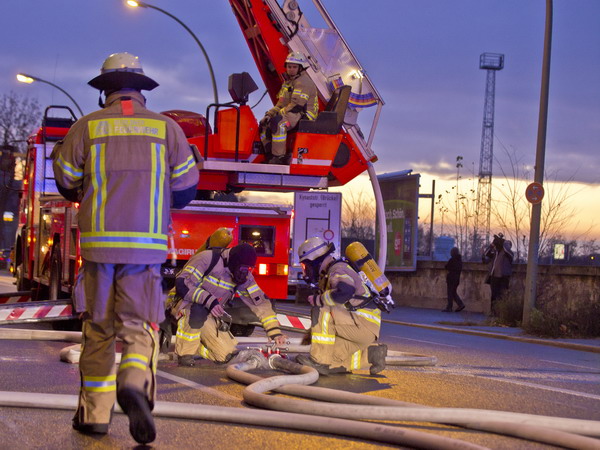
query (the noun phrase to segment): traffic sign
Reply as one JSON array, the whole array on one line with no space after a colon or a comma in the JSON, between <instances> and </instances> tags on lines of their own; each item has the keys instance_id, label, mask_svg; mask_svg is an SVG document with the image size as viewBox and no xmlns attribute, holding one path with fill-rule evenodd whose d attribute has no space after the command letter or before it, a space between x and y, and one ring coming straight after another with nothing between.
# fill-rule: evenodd
<instances>
[{"instance_id":1,"label":"traffic sign","mask_svg":"<svg viewBox=\"0 0 600 450\"><path fill-rule=\"evenodd\" d=\"M533 182L528 185L527 189L525 194L528 201L533 204L540 204L544 196L544 189L541 183L537 182Z\"/></svg>"}]
</instances>

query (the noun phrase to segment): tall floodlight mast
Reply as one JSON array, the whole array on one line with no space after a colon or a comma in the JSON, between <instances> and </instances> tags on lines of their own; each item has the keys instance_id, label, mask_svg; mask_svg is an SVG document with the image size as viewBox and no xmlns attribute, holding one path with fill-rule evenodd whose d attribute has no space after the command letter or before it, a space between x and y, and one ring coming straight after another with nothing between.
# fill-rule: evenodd
<instances>
[{"instance_id":1,"label":"tall floodlight mast","mask_svg":"<svg viewBox=\"0 0 600 450\"><path fill-rule=\"evenodd\" d=\"M489 243L491 207L492 174L493 158L494 117L495 95L495 79L496 71L502 70L504 66L504 55L495 53L482 53L480 57L480 69L487 70L483 122L479 167L475 227L473 239L473 256L477 255L478 249Z\"/></svg>"}]
</instances>

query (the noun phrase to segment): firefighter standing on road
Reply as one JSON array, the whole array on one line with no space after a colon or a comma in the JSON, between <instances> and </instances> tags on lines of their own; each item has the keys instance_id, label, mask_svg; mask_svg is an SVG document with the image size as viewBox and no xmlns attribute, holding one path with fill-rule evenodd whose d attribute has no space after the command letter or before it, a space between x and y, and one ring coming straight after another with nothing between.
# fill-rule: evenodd
<instances>
[{"instance_id":1,"label":"firefighter standing on road","mask_svg":"<svg viewBox=\"0 0 600 450\"><path fill-rule=\"evenodd\" d=\"M318 284L318 294L309 296L308 301L314 307L318 307L318 320L314 315L311 331L311 345L310 356L298 355L296 359L298 363L313 367L322 375L347 372L369 367L372 376L384 370L388 346L376 343L379 336L381 321L381 311L377 308L360 307L369 303L371 294L358 273L344 260L337 260L333 257L334 245L318 237L312 237L300 245L298 252L305 279L312 284Z\"/></svg>"},{"instance_id":2,"label":"firefighter standing on road","mask_svg":"<svg viewBox=\"0 0 600 450\"><path fill-rule=\"evenodd\" d=\"M80 361L81 383L78 406L72 426L80 432L88 434L107 434L115 399L129 418L131 435L138 443L145 444L155 440L156 431L151 412L154 404L156 388L155 375L158 351L156 325L164 319L164 297L161 285L160 266L167 258L167 230L170 219L170 208L182 208L194 198L198 179L195 159L181 128L169 118L146 109L141 90L153 90L158 84L144 74L138 58L128 53L118 53L109 56L103 64L100 75L89 82L91 86L104 92L106 97L103 109L85 116L74 124L64 139L55 146L52 155L54 172L59 191L70 201L80 202L78 220L84 275L85 307L78 306L78 312L84 311L82 351ZM115 366L115 341L118 336L122 342L122 356L118 371Z\"/></svg>"},{"instance_id":3,"label":"firefighter standing on road","mask_svg":"<svg viewBox=\"0 0 600 450\"><path fill-rule=\"evenodd\" d=\"M255 281L251 272L256 263L256 252L251 245L244 243L229 249L209 249L195 254L184 267L176 279L174 304L172 310L174 316L179 317L176 337L175 352L178 357L178 363L182 366L193 366L195 354L219 363L232 362L236 354L237 341L228 330L219 329L226 313L224 307L237 291L241 299L259 318L269 338L274 340L276 345L284 345L288 338L280 332L279 324L270 302Z\"/></svg>"},{"instance_id":4,"label":"firefighter standing on road","mask_svg":"<svg viewBox=\"0 0 600 450\"><path fill-rule=\"evenodd\" d=\"M264 118L260 120L261 131L260 138L268 154L270 149L271 157L267 162L271 164L289 164L289 158L286 154L286 139L288 130L295 127L300 119L305 118L309 120L315 120L318 113L318 100L316 87L305 70L310 66L306 57L302 52L291 52L286 59L285 64L287 79L283 84L278 95L278 100L276 105L266 113Z\"/></svg>"}]
</instances>

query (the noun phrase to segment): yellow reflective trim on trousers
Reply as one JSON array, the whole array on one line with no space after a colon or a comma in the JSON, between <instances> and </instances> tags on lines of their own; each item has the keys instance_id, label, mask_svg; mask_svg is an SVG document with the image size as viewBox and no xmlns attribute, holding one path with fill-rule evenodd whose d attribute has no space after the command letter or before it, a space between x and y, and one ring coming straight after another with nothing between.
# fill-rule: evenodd
<instances>
[{"instance_id":1,"label":"yellow reflective trim on trousers","mask_svg":"<svg viewBox=\"0 0 600 450\"><path fill-rule=\"evenodd\" d=\"M116 390L116 374L112 374L107 376L83 376L83 390L90 392L111 392Z\"/></svg>"},{"instance_id":2,"label":"yellow reflective trim on trousers","mask_svg":"<svg viewBox=\"0 0 600 450\"><path fill-rule=\"evenodd\" d=\"M200 339L200 333L190 334L182 332L184 331L178 330L176 334L177 337L182 339L188 341L192 342Z\"/></svg>"},{"instance_id":3,"label":"yellow reflective trim on trousers","mask_svg":"<svg viewBox=\"0 0 600 450\"><path fill-rule=\"evenodd\" d=\"M325 312L323 315L321 322L322 334L325 335L329 335L328 330L328 326L330 318L331 320L331 315L329 312Z\"/></svg>"},{"instance_id":4,"label":"yellow reflective trim on trousers","mask_svg":"<svg viewBox=\"0 0 600 450\"><path fill-rule=\"evenodd\" d=\"M158 358L159 351L158 334L151 326L148 322L143 322L143 328L148 332L151 337L153 343L151 359L151 364L150 366L153 376L155 376L157 368Z\"/></svg>"},{"instance_id":5,"label":"yellow reflective trim on trousers","mask_svg":"<svg viewBox=\"0 0 600 450\"><path fill-rule=\"evenodd\" d=\"M320 344L331 345L335 344L335 335L331 335L319 333L313 333L311 337L311 341L313 344L316 343Z\"/></svg>"},{"instance_id":6,"label":"yellow reflective trim on trousers","mask_svg":"<svg viewBox=\"0 0 600 450\"><path fill-rule=\"evenodd\" d=\"M350 369L353 370L357 370L361 368L362 351L358 350L352 355L351 360L351 365Z\"/></svg>"},{"instance_id":7,"label":"yellow reflective trim on trousers","mask_svg":"<svg viewBox=\"0 0 600 450\"><path fill-rule=\"evenodd\" d=\"M134 353L128 353L122 357L120 365L118 370L122 370L130 367L134 367L142 370L146 370L148 365L148 359L145 355Z\"/></svg>"},{"instance_id":8,"label":"yellow reflective trim on trousers","mask_svg":"<svg viewBox=\"0 0 600 450\"><path fill-rule=\"evenodd\" d=\"M375 324L379 325L381 324L381 320L380 313L378 315L379 310L372 310L360 309L355 311L356 314Z\"/></svg>"},{"instance_id":9,"label":"yellow reflective trim on trousers","mask_svg":"<svg viewBox=\"0 0 600 450\"><path fill-rule=\"evenodd\" d=\"M104 231L106 199L107 195L106 188L106 183L105 162L104 158L105 152L105 144L96 144L91 146L90 150L91 168L90 175L93 187L92 200L92 219L91 221L92 231Z\"/></svg>"},{"instance_id":10,"label":"yellow reflective trim on trousers","mask_svg":"<svg viewBox=\"0 0 600 450\"><path fill-rule=\"evenodd\" d=\"M161 120L145 118L108 118L104 119L92 120L88 122L88 130L90 138L93 139L110 136L148 136L160 139L165 139L166 133L166 122Z\"/></svg>"},{"instance_id":11,"label":"yellow reflective trim on trousers","mask_svg":"<svg viewBox=\"0 0 600 450\"><path fill-rule=\"evenodd\" d=\"M201 345L198 352L201 357L212 360L213 359L210 354L210 351L203 345Z\"/></svg>"}]
</instances>

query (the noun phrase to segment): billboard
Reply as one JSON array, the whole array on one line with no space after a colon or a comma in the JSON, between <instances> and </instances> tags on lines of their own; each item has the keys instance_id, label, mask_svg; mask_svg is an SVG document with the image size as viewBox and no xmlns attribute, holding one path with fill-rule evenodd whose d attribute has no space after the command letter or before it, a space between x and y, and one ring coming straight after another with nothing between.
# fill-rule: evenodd
<instances>
[{"instance_id":1,"label":"billboard","mask_svg":"<svg viewBox=\"0 0 600 450\"><path fill-rule=\"evenodd\" d=\"M320 192L295 192L294 199L294 213L292 247L292 265L299 265L299 259L297 253L297 249L307 238L314 237L320 237L327 241L335 244L337 257L341 246L341 207L342 193Z\"/></svg>"},{"instance_id":2,"label":"billboard","mask_svg":"<svg viewBox=\"0 0 600 450\"><path fill-rule=\"evenodd\" d=\"M417 224L419 186L420 174L410 175L405 171L394 173L379 175L378 179L382 194L386 220L387 244L386 271L416 271L417 242L418 222Z\"/></svg>"}]
</instances>

